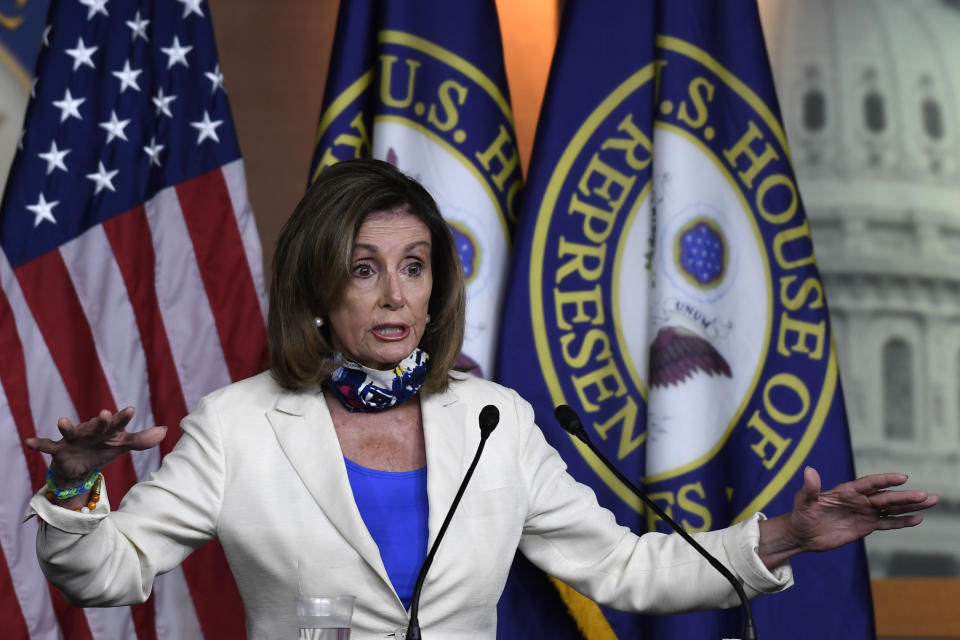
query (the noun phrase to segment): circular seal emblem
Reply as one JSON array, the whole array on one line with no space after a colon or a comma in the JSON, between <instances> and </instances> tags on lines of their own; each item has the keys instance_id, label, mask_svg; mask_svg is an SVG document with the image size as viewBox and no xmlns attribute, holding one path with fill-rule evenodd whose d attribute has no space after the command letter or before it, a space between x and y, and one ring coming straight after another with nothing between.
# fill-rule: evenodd
<instances>
[{"instance_id":1,"label":"circular seal emblem","mask_svg":"<svg viewBox=\"0 0 960 640\"><path fill-rule=\"evenodd\" d=\"M476 364L482 372L492 373L500 308L505 282L512 229L522 183L520 163L513 130L512 114L503 91L477 67L456 54L424 38L396 30L382 30L378 33L376 63L333 100L321 118L315 175L325 167L342 159L369 155L390 162L422 183L432 194L450 227L461 257L467 279L467 317L463 353L467 361Z\"/></svg>"},{"instance_id":2,"label":"circular seal emblem","mask_svg":"<svg viewBox=\"0 0 960 640\"><path fill-rule=\"evenodd\" d=\"M530 303L538 357L554 402L571 404L582 416L596 443L628 475L644 483L649 494L690 531L726 525L763 507L795 473L819 433L836 390L836 363L808 228L800 206L783 131L770 109L742 82L710 56L687 42L661 35L655 60L626 78L597 104L567 145L551 177L537 217L530 270ZM577 442L587 462L616 495L640 513L643 506ZM650 529L658 526L655 516L648 514Z\"/></svg>"}]
</instances>

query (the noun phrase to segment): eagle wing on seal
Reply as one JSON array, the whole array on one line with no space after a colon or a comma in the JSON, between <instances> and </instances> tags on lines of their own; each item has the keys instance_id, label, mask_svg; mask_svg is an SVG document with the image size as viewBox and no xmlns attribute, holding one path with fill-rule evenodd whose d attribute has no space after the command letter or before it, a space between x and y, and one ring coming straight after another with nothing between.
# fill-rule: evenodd
<instances>
[{"instance_id":1,"label":"eagle wing on seal","mask_svg":"<svg viewBox=\"0 0 960 640\"><path fill-rule=\"evenodd\" d=\"M663 387L680 384L692 376L698 369L710 375L722 375L732 378L730 366L720 353L706 340L687 330L677 327L665 326L659 330L650 348L650 387Z\"/></svg>"}]
</instances>

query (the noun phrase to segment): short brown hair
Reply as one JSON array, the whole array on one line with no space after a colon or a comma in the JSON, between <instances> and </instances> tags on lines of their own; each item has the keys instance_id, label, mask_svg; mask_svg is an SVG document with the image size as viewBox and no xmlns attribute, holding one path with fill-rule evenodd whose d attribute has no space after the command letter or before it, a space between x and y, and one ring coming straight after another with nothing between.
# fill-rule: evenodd
<instances>
[{"instance_id":1,"label":"short brown hair","mask_svg":"<svg viewBox=\"0 0 960 640\"><path fill-rule=\"evenodd\" d=\"M370 159L342 161L324 170L309 188L281 230L273 260L267 330L272 374L279 385L295 391L322 382L338 365L328 325L317 329L315 318L325 318L341 298L349 279L354 240L367 215L376 212L404 208L423 222L431 233L431 263L433 286L428 308L431 318L419 346L430 355L430 370L423 389L428 392L443 391L447 385L449 372L458 358L463 342L465 314L465 289L462 268L452 235L435 202L424 187L386 162Z\"/></svg>"}]
</instances>

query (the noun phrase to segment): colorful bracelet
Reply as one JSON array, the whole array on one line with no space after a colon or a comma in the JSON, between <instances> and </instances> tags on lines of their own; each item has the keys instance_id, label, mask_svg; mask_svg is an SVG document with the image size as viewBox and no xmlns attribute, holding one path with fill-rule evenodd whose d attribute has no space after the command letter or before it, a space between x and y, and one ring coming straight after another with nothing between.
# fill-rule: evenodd
<instances>
[{"instance_id":1,"label":"colorful bracelet","mask_svg":"<svg viewBox=\"0 0 960 640\"><path fill-rule=\"evenodd\" d=\"M89 491L97 481L100 476L100 468L96 468L89 478L80 486L67 489L58 489L54 484L52 478L52 468L49 467L46 475L47 497L53 497L59 500L65 500Z\"/></svg>"}]
</instances>

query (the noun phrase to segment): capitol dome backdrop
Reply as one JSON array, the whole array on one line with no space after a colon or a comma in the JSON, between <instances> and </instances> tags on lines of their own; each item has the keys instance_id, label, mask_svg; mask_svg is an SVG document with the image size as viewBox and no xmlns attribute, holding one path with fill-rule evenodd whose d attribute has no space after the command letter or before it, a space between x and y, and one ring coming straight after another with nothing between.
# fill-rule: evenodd
<instances>
[{"instance_id":1,"label":"capitol dome backdrop","mask_svg":"<svg viewBox=\"0 0 960 640\"><path fill-rule=\"evenodd\" d=\"M960 2L953 0L761 0L760 6L781 109L831 313L858 474L909 469L912 484L940 494L941 502L918 529L866 539L872 576L960 577L960 344Z\"/></svg>"}]
</instances>

